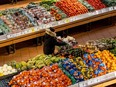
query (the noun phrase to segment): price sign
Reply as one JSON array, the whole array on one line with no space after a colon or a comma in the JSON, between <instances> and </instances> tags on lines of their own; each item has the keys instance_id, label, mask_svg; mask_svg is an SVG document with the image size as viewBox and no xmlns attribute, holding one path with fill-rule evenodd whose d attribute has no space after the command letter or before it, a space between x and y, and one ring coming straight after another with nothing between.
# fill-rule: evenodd
<instances>
[{"instance_id":1,"label":"price sign","mask_svg":"<svg viewBox=\"0 0 116 87\"><path fill-rule=\"evenodd\" d=\"M17 36L20 36L21 34L21 32L19 32L18 31Z\"/></svg>"},{"instance_id":2,"label":"price sign","mask_svg":"<svg viewBox=\"0 0 116 87\"><path fill-rule=\"evenodd\" d=\"M79 87L84 87L83 83L79 83Z\"/></svg>"},{"instance_id":3,"label":"price sign","mask_svg":"<svg viewBox=\"0 0 116 87\"><path fill-rule=\"evenodd\" d=\"M88 86L87 81L84 81L79 83L79 87L87 87Z\"/></svg>"},{"instance_id":4,"label":"price sign","mask_svg":"<svg viewBox=\"0 0 116 87\"><path fill-rule=\"evenodd\" d=\"M10 34L6 36L8 37L6 38L12 38L12 35Z\"/></svg>"},{"instance_id":5,"label":"price sign","mask_svg":"<svg viewBox=\"0 0 116 87\"><path fill-rule=\"evenodd\" d=\"M91 80L89 80L87 81L88 85L92 85L93 83L93 81Z\"/></svg>"},{"instance_id":6,"label":"price sign","mask_svg":"<svg viewBox=\"0 0 116 87\"><path fill-rule=\"evenodd\" d=\"M28 30L25 30L21 33L26 34L28 33Z\"/></svg>"},{"instance_id":7,"label":"price sign","mask_svg":"<svg viewBox=\"0 0 116 87\"><path fill-rule=\"evenodd\" d=\"M65 19L65 23L69 23L71 21L68 19L69 18Z\"/></svg>"},{"instance_id":8,"label":"price sign","mask_svg":"<svg viewBox=\"0 0 116 87\"><path fill-rule=\"evenodd\" d=\"M35 27L35 31L38 31L38 27Z\"/></svg>"},{"instance_id":9,"label":"price sign","mask_svg":"<svg viewBox=\"0 0 116 87\"><path fill-rule=\"evenodd\" d=\"M73 17L69 18L69 21L72 22L73 22Z\"/></svg>"},{"instance_id":10,"label":"price sign","mask_svg":"<svg viewBox=\"0 0 116 87\"><path fill-rule=\"evenodd\" d=\"M62 20L57 23L60 25L65 24L65 20Z\"/></svg>"},{"instance_id":11,"label":"price sign","mask_svg":"<svg viewBox=\"0 0 116 87\"><path fill-rule=\"evenodd\" d=\"M40 26L39 25L38 30L42 29L42 26Z\"/></svg>"},{"instance_id":12,"label":"price sign","mask_svg":"<svg viewBox=\"0 0 116 87\"><path fill-rule=\"evenodd\" d=\"M35 28L31 28L31 32L35 32Z\"/></svg>"},{"instance_id":13,"label":"price sign","mask_svg":"<svg viewBox=\"0 0 116 87\"><path fill-rule=\"evenodd\" d=\"M116 6L114 6L114 10L116 10Z\"/></svg>"},{"instance_id":14,"label":"price sign","mask_svg":"<svg viewBox=\"0 0 116 87\"><path fill-rule=\"evenodd\" d=\"M75 16L75 21L79 19L78 16Z\"/></svg>"},{"instance_id":15,"label":"price sign","mask_svg":"<svg viewBox=\"0 0 116 87\"><path fill-rule=\"evenodd\" d=\"M113 7L109 7L109 11L112 11L113 9Z\"/></svg>"},{"instance_id":16,"label":"price sign","mask_svg":"<svg viewBox=\"0 0 116 87\"><path fill-rule=\"evenodd\" d=\"M107 12L106 9L102 9L102 11L101 9L102 13Z\"/></svg>"},{"instance_id":17,"label":"price sign","mask_svg":"<svg viewBox=\"0 0 116 87\"><path fill-rule=\"evenodd\" d=\"M99 11L96 11L96 14L99 14Z\"/></svg>"},{"instance_id":18,"label":"price sign","mask_svg":"<svg viewBox=\"0 0 116 87\"><path fill-rule=\"evenodd\" d=\"M61 21L58 21L58 25L61 25Z\"/></svg>"},{"instance_id":19,"label":"price sign","mask_svg":"<svg viewBox=\"0 0 116 87\"><path fill-rule=\"evenodd\" d=\"M28 29L28 33L31 33L33 31L30 29Z\"/></svg>"},{"instance_id":20,"label":"price sign","mask_svg":"<svg viewBox=\"0 0 116 87\"><path fill-rule=\"evenodd\" d=\"M116 78L116 72L115 70L114 75Z\"/></svg>"},{"instance_id":21,"label":"price sign","mask_svg":"<svg viewBox=\"0 0 116 87\"><path fill-rule=\"evenodd\" d=\"M16 37L17 35L17 33L13 34L13 37Z\"/></svg>"},{"instance_id":22,"label":"price sign","mask_svg":"<svg viewBox=\"0 0 116 87\"><path fill-rule=\"evenodd\" d=\"M26 34L25 31L22 31L21 34L22 35Z\"/></svg>"}]
</instances>

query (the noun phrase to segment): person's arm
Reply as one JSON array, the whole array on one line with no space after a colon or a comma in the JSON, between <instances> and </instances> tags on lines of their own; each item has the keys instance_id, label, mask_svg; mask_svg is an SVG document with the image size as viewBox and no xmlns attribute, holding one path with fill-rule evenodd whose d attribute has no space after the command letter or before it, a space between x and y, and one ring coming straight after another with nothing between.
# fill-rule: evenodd
<instances>
[{"instance_id":1,"label":"person's arm","mask_svg":"<svg viewBox=\"0 0 116 87\"><path fill-rule=\"evenodd\" d=\"M54 38L55 45L59 46L63 46L68 44L64 42L63 41L59 42Z\"/></svg>"}]
</instances>

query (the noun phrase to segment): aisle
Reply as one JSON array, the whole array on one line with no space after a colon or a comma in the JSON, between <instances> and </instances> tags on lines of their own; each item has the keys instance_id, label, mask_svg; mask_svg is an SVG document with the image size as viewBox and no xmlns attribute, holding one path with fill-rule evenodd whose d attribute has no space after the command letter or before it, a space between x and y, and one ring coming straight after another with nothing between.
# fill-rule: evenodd
<instances>
[{"instance_id":1,"label":"aisle","mask_svg":"<svg viewBox=\"0 0 116 87\"><path fill-rule=\"evenodd\" d=\"M39 54L43 53L42 48L44 47L40 46L37 46L37 48L34 44L33 46L33 40L29 40L31 41L27 41L17 44L16 45L16 53L8 55L6 52L5 48L1 48L0 51L0 65L4 65L3 64L13 60L19 61L24 60L28 60L26 59L31 58ZM93 40L103 38L111 37L115 37L116 35L116 25L114 26L106 27L98 28L100 29L95 29L90 31L77 34L71 35L74 36L76 38L79 43L79 44L83 44L88 40Z\"/></svg>"}]
</instances>

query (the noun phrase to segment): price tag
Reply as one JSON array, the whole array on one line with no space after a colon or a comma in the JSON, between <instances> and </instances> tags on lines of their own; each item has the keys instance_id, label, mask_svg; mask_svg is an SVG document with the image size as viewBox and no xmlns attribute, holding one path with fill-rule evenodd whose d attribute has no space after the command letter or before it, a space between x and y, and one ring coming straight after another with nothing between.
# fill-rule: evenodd
<instances>
[{"instance_id":1,"label":"price tag","mask_svg":"<svg viewBox=\"0 0 116 87\"><path fill-rule=\"evenodd\" d=\"M40 26L39 25L38 30L41 30L42 28L42 26Z\"/></svg>"},{"instance_id":2,"label":"price tag","mask_svg":"<svg viewBox=\"0 0 116 87\"><path fill-rule=\"evenodd\" d=\"M102 9L102 11L101 9L102 13L107 12L106 9Z\"/></svg>"},{"instance_id":3,"label":"price tag","mask_svg":"<svg viewBox=\"0 0 116 87\"><path fill-rule=\"evenodd\" d=\"M75 16L75 21L79 19L78 16Z\"/></svg>"},{"instance_id":4,"label":"price tag","mask_svg":"<svg viewBox=\"0 0 116 87\"><path fill-rule=\"evenodd\" d=\"M79 87L84 87L83 83L79 83Z\"/></svg>"},{"instance_id":5,"label":"price tag","mask_svg":"<svg viewBox=\"0 0 116 87\"><path fill-rule=\"evenodd\" d=\"M34 32L35 32L35 28L31 28L31 31Z\"/></svg>"},{"instance_id":6,"label":"price tag","mask_svg":"<svg viewBox=\"0 0 116 87\"><path fill-rule=\"evenodd\" d=\"M61 21L58 21L58 25L61 25Z\"/></svg>"},{"instance_id":7,"label":"price tag","mask_svg":"<svg viewBox=\"0 0 116 87\"><path fill-rule=\"evenodd\" d=\"M115 77L116 76L116 72L114 72Z\"/></svg>"},{"instance_id":8,"label":"price tag","mask_svg":"<svg viewBox=\"0 0 116 87\"><path fill-rule=\"evenodd\" d=\"M114 6L114 10L116 10L116 6Z\"/></svg>"},{"instance_id":9,"label":"price tag","mask_svg":"<svg viewBox=\"0 0 116 87\"><path fill-rule=\"evenodd\" d=\"M68 19L69 18L65 19L65 23L69 23L71 21Z\"/></svg>"},{"instance_id":10,"label":"price tag","mask_svg":"<svg viewBox=\"0 0 116 87\"><path fill-rule=\"evenodd\" d=\"M112 11L113 9L113 7L109 7L109 11Z\"/></svg>"},{"instance_id":11,"label":"price tag","mask_svg":"<svg viewBox=\"0 0 116 87\"><path fill-rule=\"evenodd\" d=\"M13 36L14 35L11 34L7 35L7 38L12 38Z\"/></svg>"},{"instance_id":12,"label":"price tag","mask_svg":"<svg viewBox=\"0 0 116 87\"><path fill-rule=\"evenodd\" d=\"M36 30L34 31L38 31L38 27L33 28Z\"/></svg>"},{"instance_id":13,"label":"price tag","mask_svg":"<svg viewBox=\"0 0 116 87\"><path fill-rule=\"evenodd\" d=\"M14 35L13 33L13 37L16 37L17 36L16 32Z\"/></svg>"},{"instance_id":14,"label":"price tag","mask_svg":"<svg viewBox=\"0 0 116 87\"><path fill-rule=\"evenodd\" d=\"M64 24L64 20L60 20L62 21L58 21L58 25L60 25Z\"/></svg>"},{"instance_id":15,"label":"price tag","mask_svg":"<svg viewBox=\"0 0 116 87\"><path fill-rule=\"evenodd\" d=\"M76 17L74 16L72 19L72 21L76 21Z\"/></svg>"},{"instance_id":16,"label":"price tag","mask_svg":"<svg viewBox=\"0 0 116 87\"><path fill-rule=\"evenodd\" d=\"M20 36L21 34L21 32L19 32L18 31L17 36Z\"/></svg>"},{"instance_id":17,"label":"price tag","mask_svg":"<svg viewBox=\"0 0 116 87\"><path fill-rule=\"evenodd\" d=\"M96 11L96 14L99 14L99 11Z\"/></svg>"},{"instance_id":18,"label":"price tag","mask_svg":"<svg viewBox=\"0 0 116 87\"><path fill-rule=\"evenodd\" d=\"M93 81L91 80L89 80L87 81L88 85L92 85L93 83Z\"/></svg>"},{"instance_id":19,"label":"price tag","mask_svg":"<svg viewBox=\"0 0 116 87\"><path fill-rule=\"evenodd\" d=\"M22 35L26 34L25 31L22 31L21 34Z\"/></svg>"},{"instance_id":20,"label":"price tag","mask_svg":"<svg viewBox=\"0 0 116 87\"><path fill-rule=\"evenodd\" d=\"M26 34L28 33L28 30L24 30L23 33Z\"/></svg>"},{"instance_id":21,"label":"price tag","mask_svg":"<svg viewBox=\"0 0 116 87\"><path fill-rule=\"evenodd\" d=\"M33 31L30 29L29 28L28 33L31 33Z\"/></svg>"}]
</instances>

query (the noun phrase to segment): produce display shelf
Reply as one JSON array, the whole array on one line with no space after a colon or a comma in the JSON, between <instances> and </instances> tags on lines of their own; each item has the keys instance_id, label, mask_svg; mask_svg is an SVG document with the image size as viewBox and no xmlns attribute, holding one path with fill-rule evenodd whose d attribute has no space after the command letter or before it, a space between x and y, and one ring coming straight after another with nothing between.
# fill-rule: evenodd
<instances>
[{"instance_id":1,"label":"produce display shelf","mask_svg":"<svg viewBox=\"0 0 116 87\"><path fill-rule=\"evenodd\" d=\"M68 87L105 87L116 83L116 71L114 72L112 72L105 75L94 78L81 82L78 83L70 86Z\"/></svg>"},{"instance_id":2,"label":"produce display shelf","mask_svg":"<svg viewBox=\"0 0 116 87\"><path fill-rule=\"evenodd\" d=\"M110 8L106 8L92 12L76 16L70 17L71 18L66 18L62 20L53 22L48 24L44 24L40 26L29 28L31 29L26 29L21 32L20 32L13 34L9 34L1 36L0 37L0 47L8 46L9 45L14 44L25 41L31 39L38 37L43 36L45 32L44 31L46 30L43 30L50 27L54 27L56 30L56 32L66 30L66 29L81 25L85 24L99 20L107 18L116 16L116 7L108 7Z\"/></svg>"}]
</instances>

